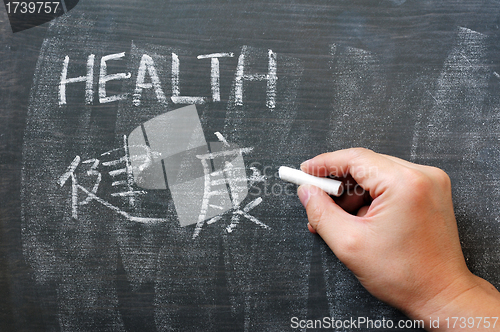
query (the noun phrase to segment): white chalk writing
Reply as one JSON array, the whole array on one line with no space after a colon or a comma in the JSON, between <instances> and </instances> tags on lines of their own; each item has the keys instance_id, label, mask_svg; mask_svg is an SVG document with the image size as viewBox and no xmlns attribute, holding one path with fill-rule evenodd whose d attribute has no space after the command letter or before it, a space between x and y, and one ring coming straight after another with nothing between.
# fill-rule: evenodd
<instances>
[{"instance_id":1,"label":"white chalk writing","mask_svg":"<svg viewBox=\"0 0 500 332\"><path fill-rule=\"evenodd\" d=\"M146 224L153 224L169 221L165 218L156 218L136 216L120 207L99 196L98 192L101 184L103 173L102 167L106 167L106 172L113 180L111 187L116 188L124 188L123 191L112 193L111 197L127 199L128 208L134 208L138 197L147 193L143 190L135 190L133 172L130 160L126 136L123 136L123 148L112 150L101 154L100 158L108 158L120 152L125 154L112 160L102 161L96 158L92 158L82 161L80 156L76 156L66 170L56 181L61 188L69 181L71 182L71 209L73 218L78 219L80 206L87 205L92 202L96 202L131 221ZM221 194L217 191L211 190L212 186L221 185L220 181L226 183L231 189L233 207L231 211L231 223L226 229L227 233L232 233L243 216L262 228L271 229L254 216L248 213L262 202L261 196L255 199L241 208L241 202L242 198L238 197L239 190L246 189L248 184L252 185L257 182L261 182L265 179L255 167L251 167L253 174L249 177L243 176L236 172L232 164L227 161L224 168L215 172L210 172L209 162L215 158L235 156L241 156L252 151L252 148L238 148L197 156L204 168L205 178L204 196L196 227L193 234L193 239L198 237L205 223L207 210L209 206L217 208L217 206L209 203L211 198ZM77 168L86 165L90 165L90 169L85 172L78 173L96 177L90 189L83 185L77 175ZM222 215L217 215L206 222L209 226L222 219ZM218 131L216 135L226 148L230 145ZM146 152L143 159L146 164L150 159ZM80 201L80 193L85 195L84 199Z\"/></svg>"},{"instance_id":2,"label":"white chalk writing","mask_svg":"<svg viewBox=\"0 0 500 332\"><path fill-rule=\"evenodd\" d=\"M243 105L244 95L244 86L246 81L267 81L266 94L266 107L273 110L276 106L277 77L277 54L271 50L268 50L268 72L264 74L256 73L248 74L245 61L247 47L244 46L239 57L235 73L235 80L234 99L237 106ZM143 54L137 72L135 88L132 97L133 106L140 106L143 89L153 89L159 103L166 103L167 99L153 59L149 54ZM67 105L67 84L85 82L85 104L94 104L94 80L95 54L90 54L87 60L87 75L68 78L68 69L70 62L69 56L64 57L59 88L59 106ZM100 62L98 88L99 103L110 103L126 99L129 94L125 93L107 96L106 89L106 83L110 81L125 80L132 78L131 72L108 74L107 62L121 60L126 57L126 52L102 56ZM204 96L181 96L181 61L177 53L171 52L171 93L170 100L175 104L205 104L209 98ZM220 58L234 58L234 52L222 52L220 53L203 54L196 57L200 60L211 59L210 75L211 101L216 102L221 102L220 81ZM145 82L148 74L151 82Z\"/></svg>"}]
</instances>

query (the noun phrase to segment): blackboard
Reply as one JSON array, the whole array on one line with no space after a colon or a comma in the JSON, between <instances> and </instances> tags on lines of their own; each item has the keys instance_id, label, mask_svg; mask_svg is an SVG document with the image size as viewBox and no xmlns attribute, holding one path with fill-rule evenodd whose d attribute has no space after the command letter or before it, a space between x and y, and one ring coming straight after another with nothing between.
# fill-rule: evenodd
<instances>
[{"instance_id":1,"label":"blackboard","mask_svg":"<svg viewBox=\"0 0 500 332\"><path fill-rule=\"evenodd\" d=\"M0 330L8 331L294 331L293 320L332 318L344 320L361 317L375 321L408 319L403 314L373 298L319 238L306 230L307 217L295 194L295 188L280 181L275 174L280 165L297 167L301 162L323 152L359 145L415 162L442 167L452 178L454 202L463 250L470 270L500 288L500 203L500 98L499 1L364 0L180 1L81 0L70 12L38 27L13 34L5 11L0 10L1 189ZM174 159L180 181L152 182L149 189L136 185L141 175L131 170L134 145L154 145L163 140L185 144L184 150L204 147L199 155L228 151L217 167L215 158ZM199 216L205 182L188 182L185 177L205 180L206 173L232 167L240 184L237 191L226 181L219 182L222 202L207 205L202 220L190 219L191 213ZM174 111L192 104L192 131L199 133L192 147L180 134L164 134L152 128L163 118L176 133ZM171 169L160 161L155 171L160 177ZM337 330L371 330L364 327ZM138 133L132 144L130 134ZM404 331L420 331L415 326Z\"/></svg>"}]
</instances>

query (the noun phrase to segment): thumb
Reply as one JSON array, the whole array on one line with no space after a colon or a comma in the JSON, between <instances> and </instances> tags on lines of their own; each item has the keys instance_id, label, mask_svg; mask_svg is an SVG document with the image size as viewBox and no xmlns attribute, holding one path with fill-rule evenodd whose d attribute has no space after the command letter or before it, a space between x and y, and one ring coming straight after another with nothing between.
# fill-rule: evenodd
<instances>
[{"instance_id":1,"label":"thumb","mask_svg":"<svg viewBox=\"0 0 500 332\"><path fill-rule=\"evenodd\" d=\"M322 190L312 185L301 185L298 189L298 195L301 202L306 209L309 222L309 230L319 234L330 248L335 251L336 246L341 240L344 234L349 234L353 224L351 221L355 217L345 211L335 203L331 197Z\"/></svg>"}]
</instances>

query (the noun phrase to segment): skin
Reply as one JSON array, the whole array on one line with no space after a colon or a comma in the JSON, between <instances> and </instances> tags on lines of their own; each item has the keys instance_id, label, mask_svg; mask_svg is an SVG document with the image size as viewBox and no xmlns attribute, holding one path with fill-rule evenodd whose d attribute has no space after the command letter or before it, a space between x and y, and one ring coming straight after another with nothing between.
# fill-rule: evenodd
<instances>
[{"instance_id":1,"label":"skin","mask_svg":"<svg viewBox=\"0 0 500 332\"><path fill-rule=\"evenodd\" d=\"M445 172L437 168L415 164L390 156L379 154L366 149L358 148L322 154L301 164L302 171L317 176L335 176L343 178L346 184L346 193L339 199L334 200L326 193L314 186L306 185L298 187L298 195L307 212L309 222L308 227L311 232L319 234L342 262L349 268L368 291L381 300L397 308L413 319L424 320L427 331L500 331L500 320L494 328L476 319L474 328L447 327L445 319L455 317L500 317L500 294L490 283L472 274L466 265L460 244L456 221L453 209L450 180ZM440 328L431 328L428 323L430 318L440 320Z\"/></svg>"}]
</instances>

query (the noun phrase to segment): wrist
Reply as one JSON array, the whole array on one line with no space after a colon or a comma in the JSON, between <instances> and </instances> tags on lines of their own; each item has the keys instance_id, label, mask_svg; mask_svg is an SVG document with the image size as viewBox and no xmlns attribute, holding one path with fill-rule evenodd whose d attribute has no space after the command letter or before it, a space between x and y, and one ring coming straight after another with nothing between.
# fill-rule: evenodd
<instances>
[{"instance_id":1,"label":"wrist","mask_svg":"<svg viewBox=\"0 0 500 332\"><path fill-rule=\"evenodd\" d=\"M407 311L409 316L424 321L426 330L433 331L496 331L500 330L500 294L494 286L485 280L470 273L454 280L454 282L427 301L423 305L415 307ZM492 323L487 328L485 324L481 325L480 319L488 318L499 317L494 328ZM465 328L460 324L456 324L457 318L465 320L472 325L466 324ZM432 327L430 323L431 319L435 324L438 320L440 325L434 324Z\"/></svg>"}]
</instances>

